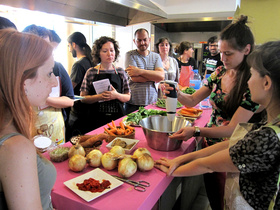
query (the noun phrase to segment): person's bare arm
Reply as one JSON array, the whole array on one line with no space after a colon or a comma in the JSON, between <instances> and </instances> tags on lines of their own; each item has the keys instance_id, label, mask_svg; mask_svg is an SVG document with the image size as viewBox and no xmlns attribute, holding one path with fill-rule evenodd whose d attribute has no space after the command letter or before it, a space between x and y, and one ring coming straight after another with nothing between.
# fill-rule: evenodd
<instances>
[{"instance_id":1,"label":"person's bare arm","mask_svg":"<svg viewBox=\"0 0 280 210\"><path fill-rule=\"evenodd\" d=\"M193 176L202 174L206 173L219 172L238 172L238 168L234 165L230 157L229 153L229 149L227 148L209 156L197 159L186 164L179 166L172 174L172 176Z\"/></svg>"},{"instance_id":2,"label":"person's bare arm","mask_svg":"<svg viewBox=\"0 0 280 210\"><path fill-rule=\"evenodd\" d=\"M159 82L163 80L164 80L164 72L163 68L156 67L154 71L142 69L139 68L134 66L130 66L125 70L130 77L142 77L146 79L146 81L150 81Z\"/></svg>"},{"instance_id":3,"label":"person's bare arm","mask_svg":"<svg viewBox=\"0 0 280 210\"><path fill-rule=\"evenodd\" d=\"M69 98L70 97L64 96L60 96L62 97L48 97L46 103L47 105L57 108L63 108L72 107L74 104L74 100Z\"/></svg>"},{"instance_id":4,"label":"person's bare arm","mask_svg":"<svg viewBox=\"0 0 280 210\"><path fill-rule=\"evenodd\" d=\"M96 103L96 102L101 100L106 101L108 101L116 99L122 102L126 102L130 100L130 93L124 93L126 94L118 93L113 86L111 86L111 89L113 89L109 91L105 91L101 94L93 95L88 95L88 92L86 91L81 91L81 93L80 95L85 97L86 98L81 100L83 101L81 102L90 104L92 103Z\"/></svg>"},{"instance_id":5,"label":"person's bare arm","mask_svg":"<svg viewBox=\"0 0 280 210\"><path fill-rule=\"evenodd\" d=\"M211 138L217 138L230 137L238 123L248 122L248 120L252 117L254 113L241 107L239 107L236 111L231 120L229 124L227 125L216 127L200 127L200 136ZM194 132L194 127L186 127L181 129L169 137L171 138L180 139L186 141L192 137Z\"/></svg>"},{"instance_id":6,"label":"person's bare arm","mask_svg":"<svg viewBox=\"0 0 280 210\"><path fill-rule=\"evenodd\" d=\"M209 156L225 149L228 148L229 144L229 141L223 141L211 146L212 147L208 147L201 150L189 153L179 156L171 160L168 159L163 157L156 161L156 167L161 169L162 167L159 165L164 165L169 170L165 171L168 174L166 175L171 175L176 168L185 163L190 162L199 158L201 158Z\"/></svg>"},{"instance_id":7,"label":"person's bare arm","mask_svg":"<svg viewBox=\"0 0 280 210\"><path fill-rule=\"evenodd\" d=\"M37 157L36 150L32 142L24 137L19 135L20 136L15 136L5 141L5 142L0 148L0 177L4 192L5 192L5 198L7 202L9 209L22 209L37 210L42 209L39 186L37 164Z\"/></svg>"}]
</instances>

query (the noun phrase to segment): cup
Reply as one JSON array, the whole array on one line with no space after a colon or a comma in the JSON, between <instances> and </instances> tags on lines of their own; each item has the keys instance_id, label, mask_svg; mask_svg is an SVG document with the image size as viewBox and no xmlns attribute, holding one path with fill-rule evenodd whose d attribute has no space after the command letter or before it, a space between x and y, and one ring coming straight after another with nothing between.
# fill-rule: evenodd
<instances>
[{"instance_id":1,"label":"cup","mask_svg":"<svg viewBox=\"0 0 280 210\"><path fill-rule=\"evenodd\" d=\"M45 136L41 135L38 135L34 137L33 140L34 140L34 144L36 148L39 152L44 153L52 144L52 140L49 138Z\"/></svg>"},{"instance_id":2,"label":"cup","mask_svg":"<svg viewBox=\"0 0 280 210\"><path fill-rule=\"evenodd\" d=\"M169 86L174 88L175 89L168 91L171 93L167 94L166 95L166 105L167 117L169 121L174 121L176 113L177 103L177 93L175 88L177 87L177 82L169 80L165 80L165 83L168 84L169 84Z\"/></svg>"}]
</instances>

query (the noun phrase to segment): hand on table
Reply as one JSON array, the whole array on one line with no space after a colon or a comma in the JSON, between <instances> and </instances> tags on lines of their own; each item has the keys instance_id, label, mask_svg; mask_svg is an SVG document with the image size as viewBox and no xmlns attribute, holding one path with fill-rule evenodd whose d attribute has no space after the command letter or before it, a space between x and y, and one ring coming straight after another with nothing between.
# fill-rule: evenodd
<instances>
[{"instance_id":1,"label":"hand on table","mask_svg":"<svg viewBox=\"0 0 280 210\"><path fill-rule=\"evenodd\" d=\"M167 174L167 176L171 176L175 169L180 166L181 163L180 162L178 159L179 158L175 158L171 160L164 157L163 157L161 158L159 159L161 160L156 160L155 163L155 167L159 169Z\"/></svg>"}]
</instances>

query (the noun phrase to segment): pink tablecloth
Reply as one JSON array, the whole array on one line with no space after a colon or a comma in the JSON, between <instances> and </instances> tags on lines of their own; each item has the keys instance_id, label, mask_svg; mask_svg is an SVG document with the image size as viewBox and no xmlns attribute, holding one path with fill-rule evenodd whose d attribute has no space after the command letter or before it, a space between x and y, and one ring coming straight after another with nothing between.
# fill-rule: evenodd
<instances>
[{"instance_id":1,"label":"pink tablecloth","mask_svg":"<svg viewBox=\"0 0 280 210\"><path fill-rule=\"evenodd\" d=\"M81 173L76 173L69 170L68 165L68 160L60 163L53 163L57 170L57 179L51 194L54 207L59 210L72 210L81 209L85 210L90 209L111 209L109 210L118 209L142 209L144 210L152 208L173 179L172 177L168 177L162 172L156 169L155 168L148 172L142 172L138 171L129 179L136 180L144 180L150 183L150 187L146 187L146 192L139 192L134 190L132 186L125 183L119 187L96 199L90 202L87 202L66 187L63 183L66 181L81 175L94 169L89 166ZM142 128L136 126L136 132L135 139L140 140L137 147L146 147L150 151L152 156L155 160L161 157L173 158L191 151L195 148L195 140L192 138L182 144L181 148L175 151L167 152L156 151L148 147ZM202 115L196 120L194 124L201 127L205 126L209 119L212 110L204 110ZM98 134L104 132L104 128L102 127L90 132L89 134ZM117 175L117 169L112 171L108 171L102 167L99 167L105 172L113 175ZM103 143L100 150L104 153L109 151L106 147L106 143ZM148 108L156 109L156 107L152 105L145 107ZM115 120L117 124L123 119ZM71 146L69 142L64 145L67 146ZM45 157L49 158L48 153ZM98 120L97 118L92 120Z\"/></svg>"}]
</instances>

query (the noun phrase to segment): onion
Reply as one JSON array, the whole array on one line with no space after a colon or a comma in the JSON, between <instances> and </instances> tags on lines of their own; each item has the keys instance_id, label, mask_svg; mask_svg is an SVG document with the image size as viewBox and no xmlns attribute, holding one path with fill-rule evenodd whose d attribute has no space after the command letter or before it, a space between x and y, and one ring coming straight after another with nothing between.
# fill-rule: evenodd
<instances>
[{"instance_id":1,"label":"onion","mask_svg":"<svg viewBox=\"0 0 280 210\"><path fill-rule=\"evenodd\" d=\"M154 165L154 161L150 154L144 153L146 154L144 154L137 158L136 162L139 170L142 171L148 171L152 169L153 169Z\"/></svg>"},{"instance_id":2,"label":"onion","mask_svg":"<svg viewBox=\"0 0 280 210\"><path fill-rule=\"evenodd\" d=\"M87 161L88 162L90 166L95 167L99 167L101 165L101 161L102 153L100 150L96 149L93 150L89 153L88 154L86 157Z\"/></svg>"},{"instance_id":3,"label":"onion","mask_svg":"<svg viewBox=\"0 0 280 210\"><path fill-rule=\"evenodd\" d=\"M118 145L114 146L113 146L110 151L112 153L116 154L117 155L121 155L125 154L125 150L120 146L116 146Z\"/></svg>"},{"instance_id":4,"label":"onion","mask_svg":"<svg viewBox=\"0 0 280 210\"><path fill-rule=\"evenodd\" d=\"M83 147L79 144L75 144L77 145L73 145L70 149L68 153L68 157L71 158L73 155L78 154L84 156L85 156L85 151Z\"/></svg>"},{"instance_id":5,"label":"onion","mask_svg":"<svg viewBox=\"0 0 280 210\"><path fill-rule=\"evenodd\" d=\"M112 170L116 168L117 166L118 161L115 159L115 155L113 153L109 152L104 154L103 154L101 158L101 162L104 168L108 170Z\"/></svg>"},{"instance_id":6,"label":"onion","mask_svg":"<svg viewBox=\"0 0 280 210\"><path fill-rule=\"evenodd\" d=\"M132 175L136 173L137 169L137 164L130 158L127 157L119 161L118 168L118 172L122 177L127 178L131 177Z\"/></svg>"},{"instance_id":7,"label":"onion","mask_svg":"<svg viewBox=\"0 0 280 210\"><path fill-rule=\"evenodd\" d=\"M84 156L77 154L73 155L69 160L69 161L68 165L71 170L75 172L79 172L83 170L85 168L86 164L86 158Z\"/></svg>"},{"instance_id":8,"label":"onion","mask_svg":"<svg viewBox=\"0 0 280 210\"><path fill-rule=\"evenodd\" d=\"M138 150L137 148L133 154L133 156L137 157L137 158L146 153L150 155L152 154L147 150L149 149L143 148L138 148Z\"/></svg>"}]
</instances>

